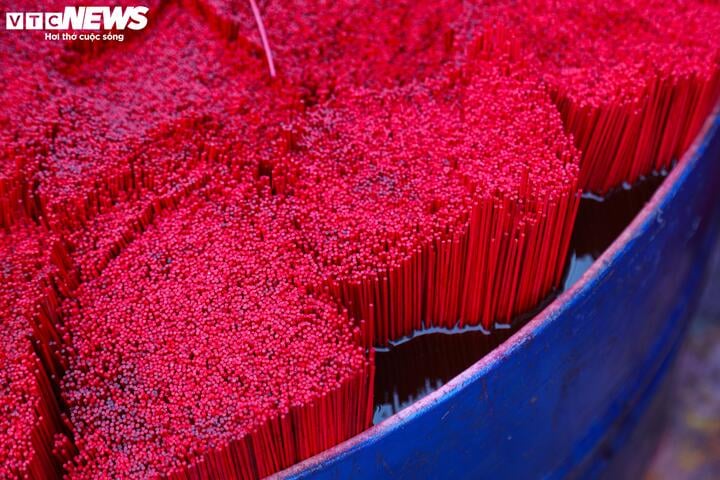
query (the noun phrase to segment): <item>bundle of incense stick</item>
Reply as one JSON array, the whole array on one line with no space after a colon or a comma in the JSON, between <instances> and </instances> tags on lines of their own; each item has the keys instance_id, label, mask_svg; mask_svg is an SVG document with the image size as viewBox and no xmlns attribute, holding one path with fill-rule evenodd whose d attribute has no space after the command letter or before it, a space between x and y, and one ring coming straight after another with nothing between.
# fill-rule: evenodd
<instances>
[{"instance_id":1,"label":"bundle of incense stick","mask_svg":"<svg viewBox=\"0 0 720 480\"><path fill-rule=\"evenodd\" d=\"M463 20L458 22L468 33L463 37L471 52L479 48L509 52L533 64L561 113L567 130L574 135L576 145L582 152L580 181L582 188L602 195L624 183L633 184L642 176L666 170L687 150L715 105L720 91L719 51L720 30L717 5L699 0L621 2L591 1L579 6L577 2L540 0L515 2L493 0L465 11ZM487 25L486 35L476 36L476 23Z\"/></svg>"},{"instance_id":2,"label":"bundle of incense stick","mask_svg":"<svg viewBox=\"0 0 720 480\"><path fill-rule=\"evenodd\" d=\"M326 295L307 292L317 268L294 245L299 232L293 227L282 200L244 185L228 182L212 182L161 214L96 277L82 284L68 304L66 322L74 352L62 384L80 452L69 469L73 477L118 476L149 477L175 471L179 475L218 475L230 478L262 477L331 446L362 430L368 423L372 405L369 384L372 363L344 311Z\"/></svg>"},{"instance_id":3,"label":"bundle of incense stick","mask_svg":"<svg viewBox=\"0 0 720 480\"><path fill-rule=\"evenodd\" d=\"M381 344L408 335L423 326L492 325L496 321L507 322L516 314L533 306L559 282L577 206L577 155L545 93L531 80L505 73L512 65L499 62L478 64L465 70L461 79L437 79L378 92L360 92L315 109L301 141L277 168L292 180L283 187L296 201L308 206L299 222L309 249L315 253L331 291L358 319L373 319L374 343Z\"/></svg>"},{"instance_id":4,"label":"bundle of incense stick","mask_svg":"<svg viewBox=\"0 0 720 480\"><path fill-rule=\"evenodd\" d=\"M672 164L690 143L717 97L720 8L705 2L592 2L581 9L568 2L368 2L190 0L148 3L148 26L116 44L42 41L40 32L0 30L0 145L0 289L3 428L0 443L0 476L35 478L255 478L269 475L357 434L371 423L374 348L427 327L495 326L535 307L560 281L582 188L600 193ZM44 11L45 4L3 2L3 11Z\"/></svg>"},{"instance_id":5,"label":"bundle of incense stick","mask_svg":"<svg viewBox=\"0 0 720 480\"><path fill-rule=\"evenodd\" d=\"M34 478L58 477L61 473L62 460L69 458L74 452L61 418L61 400L57 395L55 383L62 375L62 367L58 361L60 340L54 315L63 289L72 286L72 280L67 276L65 259L53 235L22 219L11 232L0 237L0 304L2 341L0 345L0 403L2 410L0 425L0 476L7 478L26 476Z\"/></svg>"}]
</instances>

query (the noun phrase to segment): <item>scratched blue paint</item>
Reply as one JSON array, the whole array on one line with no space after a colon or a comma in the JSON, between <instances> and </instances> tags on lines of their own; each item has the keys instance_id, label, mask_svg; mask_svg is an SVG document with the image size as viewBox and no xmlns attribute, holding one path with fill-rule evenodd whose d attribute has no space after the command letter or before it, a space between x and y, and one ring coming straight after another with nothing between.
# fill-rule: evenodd
<instances>
[{"instance_id":1,"label":"scratched blue paint","mask_svg":"<svg viewBox=\"0 0 720 480\"><path fill-rule=\"evenodd\" d=\"M720 230L720 118L716 115L708 122L707 129L637 218L573 288L562 295L508 341L440 389L378 425L331 450L278 474L279 478L307 479L476 478L498 479L635 477L652 446L648 446L649 431L657 414L667 374L681 340L704 275L707 259Z\"/></svg>"}]
</instances>

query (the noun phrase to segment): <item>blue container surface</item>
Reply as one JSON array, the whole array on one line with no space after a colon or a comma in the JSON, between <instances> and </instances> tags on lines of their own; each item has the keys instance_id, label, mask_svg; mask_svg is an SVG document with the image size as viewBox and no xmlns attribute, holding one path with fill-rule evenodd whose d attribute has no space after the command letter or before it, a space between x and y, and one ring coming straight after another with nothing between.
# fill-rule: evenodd
<instances>
[{"instance_id":1,"label":"blue container surface","mask_svg":"<svg viewBox=\"0 0 720 480\"><path fill-rule=\"evenodd\" d=\"M378 425L324 453L277 474L278 478L306 479L439 478L633 478L640 470L657 437L652 420L659 414L670 365L680 343L702 282L707 262L720 228L720 116L715 113L694 145L634 221L572 289L565 292L509 340L440 389Z\"/></svg>"}]
</instances>

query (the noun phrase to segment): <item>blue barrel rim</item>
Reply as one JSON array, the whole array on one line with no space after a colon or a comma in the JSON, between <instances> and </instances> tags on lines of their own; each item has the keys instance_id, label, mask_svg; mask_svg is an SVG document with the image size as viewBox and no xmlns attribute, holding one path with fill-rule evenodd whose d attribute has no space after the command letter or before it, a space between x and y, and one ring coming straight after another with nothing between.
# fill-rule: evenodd
<instances>
[{"instance_id":1,"label":"blue barrel rim","mask_svg":"<svg viewBox=\"0 0 720 480\"><path fill-rule=\"evenodd\" d=\"M392 432L399 429L434 406L451 398L463 389L464 385L474 382L498 365L528 340L539 335L554 321L573 305L591 292L594 286L603 281L636 238L641 236L661 214L664 205L671 201L687 175L702 157L714 134L720 131L720 99L694 141L654 194L632 221L602 254L592 264L573 285L558 296L515 333L492 351L450 380L441 387L377 424L343 442L268 477L272 479L288 478L322 468L328 462L347 456L354 450L368 446Z\"/></svg>"}]
</instances>

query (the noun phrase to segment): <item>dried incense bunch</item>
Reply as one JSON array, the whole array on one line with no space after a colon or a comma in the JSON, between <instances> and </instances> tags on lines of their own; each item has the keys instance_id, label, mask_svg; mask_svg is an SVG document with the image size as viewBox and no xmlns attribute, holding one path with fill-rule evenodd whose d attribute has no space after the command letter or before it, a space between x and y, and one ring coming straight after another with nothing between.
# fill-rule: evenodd
<instances>
[{"instance_id":1,"label":"dried incense bunch","mask_svg":"<svg viewBox=\"0 0 720 480\"><path fill-rule=\"evenodd\" d=\"M10 233L0 236L0 303L2 340L0 347L0 478L15 478L28 475L34 478L57 477L61 471L60 459L69 457L73 452L72 446L68 444L60 414L60 402L52 385L59 377L62 367L57 360L60 341L54 313L60 300L60 291L72 285L64 282L70 279L65 271L66 259L57 240L42 229L21 220Z\"/></svg>"},{"instance_id":2,"label":"dried incense bunch","mask_svg":"<svg viewBox=\"0 0 720 480\"><path fill-rule=\"evenodd\" d=\"M489 329L495 321L508 322L514 315L534 305L559 282L577 206L577 153L563 131L559 116L542 89L521 74L508 74L509 64L482 63L449 77L378 92L363 90L317 107L297 134L295 148L277 168L292 179L284 190L307 206L300 224L309 249L315 252L331 290L357 318L374 319L374 341L379 344L408 335L423 325L449 327L481 324Z\"/></svg>"},{"instance_id":3,"label":"dried incense bunch","mask_svg":"<svg viewBox=\"0 0 720 480\"><path fill-rule=\"evenodd\" d=\"M0 309L3 427L0 442L0 475L39 478L256 478L271 474L363 431L372 418L373 348L423 328L480 325L490 328L534 307L560 280L577 208L579 185L600 192L670 164L688 145L717 96L718 27L716 6L698 1L598 3L578 9L568 2L483 3L342 0L338 2L189 0L150 3L149 25L120 43L38 42L31 32L0 32L0 161ZM40 12L47 6L25 1L13 9Z\"/></svg>"},{"instance_id":4,"label":"dried incense bunch","mask_svg":"<svg viewBox=\"0 0 720 480\"><path fill-rule=\"evenodd\" d=\"M247 142L248 153L257 151L264 124L283 119L287 111L297 115L296 102L282 85L268 86L262 60L254 57L246 49L228 44L196 15L174 5L166 5L160 10L152 27L140 37L115 50L99 52L87 58L72 50L48 67L64 89L52 99L52 107L43 122L50 134L40 141L51 148L33 175L35 202L41 206L44 224L55 231L76 229L116 200L124 191L170 189L187 179L187 173L212 154L212 131L231 123L236 132L233 137ZM159 144L174 146L175 152L171 157L159 157L151 153ZM255 160L251 158L238 157L231 160L239 168ZM194 143L184 137L194 131L207 132L204 136L196 135Z\"/></svg>"},{"instance_id":5,"label":"dried incense bunch","mask_svg":"<svg viewBox=\"0 0 720 480\"><path fill-rule=\"evenodd\" d=\"M698 0L596 1L589 2L530 0L508 2L495 0L467 8L463 20L457 22L467 33L460 35L472 51L478 49L508 51L534 63L560 111L567 129L574 135L576 146L582 151L581 184L584 189L603 194L625 182L633 184L640 176L667 169L687 150L714 106L720 92L720 9L711 3ZM477 37L478 24L485 26L486 35Z\"/></svg>"},{"instance_id":6,"label":"dried incense bunch","mask_svg":"<svg viewBox=\"0 0 720 480\"><path fill-rule=\"evenodd\" d=\"M344 440L367 426L371 412L370 370L373 366L345 314L327 295L308 293L305 286L313 283L317 267L295 247L299 233L292 225L292 210L284 210L282 200L232 182L208 186L180 202L172 212L160 214L145 232L113 259L99 276L83 284L68 305L67 327L72 336L73 354L62 387L69 406L79 452L70 471L72 478L121 477L145 478L179 469L184 475L211 474L229 478L260 478Z\"/></svg>"}]
</instances>

